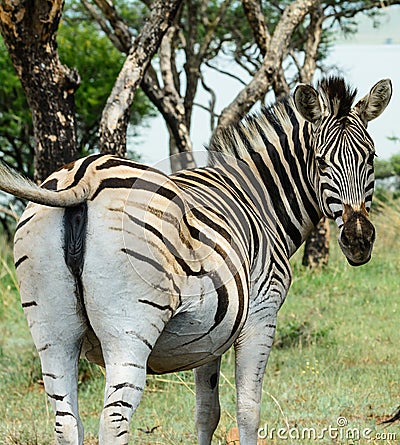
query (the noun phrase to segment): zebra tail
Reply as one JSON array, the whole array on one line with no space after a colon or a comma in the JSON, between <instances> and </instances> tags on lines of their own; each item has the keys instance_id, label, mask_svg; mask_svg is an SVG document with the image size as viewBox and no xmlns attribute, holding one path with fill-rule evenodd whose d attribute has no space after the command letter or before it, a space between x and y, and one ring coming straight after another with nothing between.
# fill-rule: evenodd
<instances>
[{"instance_id":1,"label":"zebra tail","mask_svg":"<svg viewBox=\"0 0 400 445\"><path fill-rule=\"evenodd\" d=\"M84 181L78 186L72 188L59 191L51 190L40 187L30 180L4 164L0 161L0 190L11 194L19 198L25 199L32 202L52 207L68 207L75 206L84 202L88 199L90 192L89 187L85 187Z\"/></svg>"},{"instance_id":2,"label":"zebra tail","mask_svg":"<svg viewBox=\"0 0 400 445\"><path fill-rule=\"evenodd\" d=\"M386 420L381 422L381 424L387 424L392 423L396 421L400 420L400 405L397 409L397 410L390 418Z\"/></svg>"}]
</instances>

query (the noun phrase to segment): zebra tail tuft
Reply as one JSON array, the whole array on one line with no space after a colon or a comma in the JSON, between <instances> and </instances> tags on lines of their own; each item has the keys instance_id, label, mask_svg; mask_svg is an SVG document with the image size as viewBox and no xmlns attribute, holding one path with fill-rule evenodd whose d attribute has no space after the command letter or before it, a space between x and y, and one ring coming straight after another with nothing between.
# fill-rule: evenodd
<instances>
[{"instance_id":1,"label":"zebra tail tuft","mask_svg":"<svg viewBox=\"0 0 400 445\"><path fill-rule=\"evenodd\" d=\"M2 162L0 162L0 190L11 194L15 196L35 203L52 207L71 207L83 203L88 199L90 192L89 188L79 187L58 191L46 189L39 186L29 179L9 167Z\"/></svg>"}]
</instances>

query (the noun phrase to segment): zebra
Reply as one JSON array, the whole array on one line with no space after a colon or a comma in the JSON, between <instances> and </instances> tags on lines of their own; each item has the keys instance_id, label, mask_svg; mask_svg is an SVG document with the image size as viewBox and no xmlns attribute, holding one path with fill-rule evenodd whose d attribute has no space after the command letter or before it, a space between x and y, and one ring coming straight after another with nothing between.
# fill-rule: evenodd
<instances>
[{"instance_id":1,"label":"zebra","mask_svg":"<svg viewBox=\"0 0 400 445\"><path fill-rule=\"evenodd\" d=\"M152 167L110 155L92 155L62 167L39 187L3 165L0 169L0 189L30 201L16 228L14 243L14 257L22 304L41 363L45 389L55 414L55 440L57 444L83 445L83 425L78 413L77 366L79 355L106 368L106 380L99 432L99 445L120 445L128 443L130 420L140 401L148 373L158 374L193 369L196 387L195 420L199 445L210 445L220 414L218 388L221 357L233 344L235 351L235 375L237 398L237 418L241 445L257 444L263 376L274 337L278 312L291 284L290 258L323 215L333 219L339 229L338 243L349 263L356 266L369 262L376 232L369 218L374 186L374 144L367 131L367 123L380 115L390 101L392 88L390 79L381 80L353 106L357 92L340 77L332 76L320 81L316 86L299 84L291 96L243 119L214 138L209 147L210 158L207 166L167 175Z\"/></svg>"}]
</instances>

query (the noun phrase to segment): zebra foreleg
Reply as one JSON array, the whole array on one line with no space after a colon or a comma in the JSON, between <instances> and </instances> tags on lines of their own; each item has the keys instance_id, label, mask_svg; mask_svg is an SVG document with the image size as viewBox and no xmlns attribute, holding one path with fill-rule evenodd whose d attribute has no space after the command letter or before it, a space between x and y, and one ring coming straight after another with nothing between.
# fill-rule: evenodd
<instances>
[{"instance_id":1,"label":"zebra foreleg","mask_svg":"<svg viewBox=\"0 0 400 445\"><path fill-rule=\"evenodd\" d=\"M196 403L195 418L199 445L210 445L213 434L218 424L220 416L219 393L218 389L220 368L221 356L215 360L199 367L194 370L196 390Z\"/></svg>"}]
</instances>

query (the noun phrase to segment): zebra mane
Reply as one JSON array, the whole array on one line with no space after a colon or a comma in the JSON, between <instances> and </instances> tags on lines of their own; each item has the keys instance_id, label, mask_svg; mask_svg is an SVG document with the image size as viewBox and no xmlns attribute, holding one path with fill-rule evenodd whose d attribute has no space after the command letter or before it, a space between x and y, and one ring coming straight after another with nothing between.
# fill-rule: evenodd
<instances>
[{"instance_id":1,"label":"zebra mane","mask_svg":"<svg viewBox=\"0 0 400 445\"><path fill-rule=\"evenodd\" d=\"M289 134L294 125L298 125L298 122L303 120L296 108L293 99L289 96L267 107L263 106L259 111L251 113L245 117L239 122L231 125L221 130L212 140L208 148L209 154L209 163L213 164L220 158L219 154L231 156L240 159L245 159L252 153L265 151L266 140L267 142L278 147L280 138L284 134Z\"/></svg>"},{"instance_id":2,"label":"zebra mane","mask_svg":"<svg viewBox=\"0 0 400 445\"><path fill-rule=\"evenodd\" d=\"M324 98L325 104L328 108L329 114L334 115L338 120L348 115L352 107L355 97L357 93L357 89L351 87L346 84L343 78L335 76L331 76L323 79L318 83L318 89L323 98Z\"/></svg>"},{"instance_id":3,"label":"zebra mane","mask_svg":"<svg viewBox=\"0 0 400 445\"><path fill-rule=\"evenodd\" d=\"M212 140L208 149L211 164L219 158L217 154L214 158L213 153L230 155L243 160L250 154L264 150L266 141L277 147L281 141L281 137L288 134L304 120L297 110L291 95L267 107L262 107L260 111L251 113L239 122L231 125L224 129L216 136ZM343 118L349 114L357 91L346 84L343 78L335 76L331 76L321 80L316 86L329 112L339 119Z\"/></svg>"}]
</instances>

